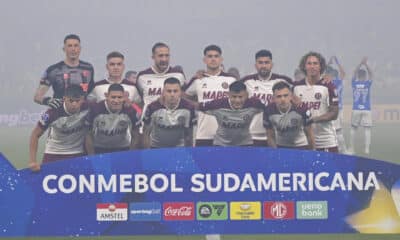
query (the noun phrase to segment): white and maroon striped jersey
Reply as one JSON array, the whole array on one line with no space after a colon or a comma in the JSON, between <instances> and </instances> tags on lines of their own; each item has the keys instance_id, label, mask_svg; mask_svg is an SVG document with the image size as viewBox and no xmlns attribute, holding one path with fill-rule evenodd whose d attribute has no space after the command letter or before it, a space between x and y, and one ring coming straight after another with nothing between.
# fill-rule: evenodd
<instances>
[{"instance_id":1,"label":"white and maroon striped jersey","mask_svg":"<svg viewBox=\"0 0 400 240\"><path fill-rule=\"evenodd\" d=\"M272 88L276 82L284 81L291 85L293 84L293 80L286 76L273 73L271 73L268 79L264 80L260 79L257 73L250 75L246 76L241 79L246 85L249 95L249 97L257 97L263 103L267 106L268 104L272 102L272 98L273 94ZM266 134L266 130L263 125L263 114L259 113L254 117L253 121L250 126L250 132L254 140L266 140L267 138Z\"/></svg>"},{"instance_id":2,"label":"white and maroon striped jersey","mask_svg":"<svg viewBox=\"0 0 400 240\"><path fill-rule=\"evenodd\" d=\"M214 76L205 74L205 76L201 78L192 78L185 88L185 93L190 96L196 96L199 103L201 103L223 98L228 96L229 89L229 85L237 80L233 76L223 72L218 73L220 74ZM198 112L198 122L197 126L196 139L213 139L215 135L218 125L215 117Z\"/></svg>"},{"instance_id":3,"label":"white and maroon striped jersey","mask_svg":"<svg viewBox=\"0 0 400 240\"><path fill-rule=\"evenodd\" d=\"M99 102L103 100L105 100L105 95L108 91L109 86L114 83L106 79L105 79L95 83L93 90L91 91L87 97L88 100L91 101ZM140 96L136 87L135 84L125 79L123 79L119 84L123 85L124 90L128 95L128 97L131 101L136 103L139 104L141 103L141 96Z\"/></svg>"},{"instance_id":4,"label":"white and maroon striped jersey","mask_svg":"<svg viewBox=\"0 0 400 240\"><path fill-rule=\"evenodd\" d=\"M185 82L185 76L180 68L172 67L168 67L166 71L159 73L152 67L149 68L140 72L137 77L137 87L139 92L142 96L144 104L144 109L149 104L154 101L158 99L161 95L164 83L165 80L172 77L177 78L180 82L182 87Z\"/></svg>"},{"instance_id":5,"label":"white and maroon striped jersey","mask_svg":"<svg viewBox=\"0 0 400 240\"><path fill-rule=\"evenodd\" d=\"M82 105L79 113L71 114L68 113L65 108L65 104L56 109L50 109L43 113L37 125L44 130L48 129L49 130L44 152L50 154L75 154L84 153L84 140L88 130L85 124L85 120L89 112L87 103L82 104Z\"/></svg>"},{"instance_id":6,"label":"white and maroon striped jersey","mask_svg":"<svg viewBox=\"0 0 400 240\"><path fill-rule=\"evenodd\" d=\"M326 84L322 82L322 79L314 85L309 85L307 81L304 79L295 83L294 84L294 94L301 98L302 106L310 110L313 117L320 116L328 112L329 106L334 105L338 105L338 95L333 83ZM327 121L325 122L315 123L314 131L316 148L329 148L337 146L336 132L334 126L333 121Z\"/></svg>"}]
</instances>

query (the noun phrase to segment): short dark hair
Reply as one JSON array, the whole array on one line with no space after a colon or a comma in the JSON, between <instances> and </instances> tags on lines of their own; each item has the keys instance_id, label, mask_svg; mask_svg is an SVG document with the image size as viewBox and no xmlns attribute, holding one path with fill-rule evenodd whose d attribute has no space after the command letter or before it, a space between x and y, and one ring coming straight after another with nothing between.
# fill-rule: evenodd
<instances>
[{"instance_id":1,"label":"short dark hair","mask_svg":"<svg viewBox=\"0 0 400 240\"><path fill-rule=\"evenodd\" d=\"M361 77L366 77L367 75L367 71L363 69L359 69L357 72L357 76L358 78Z\"/></svg>"},{"instance_id":2,"label":"short dark hair","mask_svg":"<svg viewBox=\"0 0 400 240\"><path fill-rule=\"evenodd\" d=\"M307 59L312 56L316 57L319 61L321 69L320 70L320 74L324 73L326 68L326 61L322 54L315 52L310 51L310 52L303 56L300 61L299 67L306 75L306 71L305 67Z\"/></svg>"},{"instance_id":3,"label":"short dark hair","mask_svg":"<svg viewBox=\"0 0 400 240\"><path fill-rule=\"evenodd\" d=\"M169 46L166 44L162 42L158 42L154 44L152 48L152 54L154 54L157 48L159 48L164 47L169 49Z\"/></svg>"},{"instance_id":4,"label":"short dark hair","mask_svg":"<svg viewBox=\"0 0 400 240\"><path fill-rule=\"evenodd\" d=\"M65 90L64 96L67 97L75 98L79 98L85 95L85 93L80 85L74 84L70 84Z\"/></svg>"},{"instance_id":5,"label":"short dark hair","mask_svg":"<svg viewBox=\"0 0 400 240\"><path fill-rule=\"evenodd\" d=\"M64 40L64 44L65 44L67 40L72 39L78 40L80 43L80 37L78 35L74 34L67 34L69 35L65 36Z\"/></svg>"},{"instance_id":6,"label":"short dark hair","mask_svg":"<svg viewBox=\"0 0 400 240\"><path fill-rule=\"evenodd\" d=\"M125 78L128 78L132 75L137 75L137 71L129 70L131 71L127 71L125 75Z\"/></svg>"},{"instance_id":7,"label":"short dark hair","mask_svg":"<svg viewBox=\"0 0 400 240\"><path fill-rule=\"evenodd\" d=\"M205 56L208 51L217 51L221 56L222 52L222 51L220 47L216 45L212 44L214 45L209 45L205 48L203 52L204 56Z\"/></svg>"},{"instance_id":8,"label":"short dark hair","mask_svg":"<svg viewBox=\"0 0 400 240\"><path fill-rule=\"evenodd\" d=\"M120 91L124 92L124 89L122 85L121 84L113 83L115 84L111 84L108 89L108 93L110 93L112 91Z\"/></svg>"},{"instance_id":9,"label":"short dark hair","mask_svg":"<svg viewBox=\"0 0 400 240\"><path fill-rule=\"evenodd\" d=\"M168 78L164 81L164 86L167 84L177 84L181 85L180 81L176 78L172 77Z\"/></svg>"},{"instance_id":10,"label":"short dark hair","mask_svg":"<svg viewBox=\"0 0 400 240\"><path fill-rule=\"evenodd\" d=\"M114 52L109 53L106 58L107 61L112 58L120 58L124 59L124 55L121 53L117 51L112 51Z\"/></svg>"},{"instance_id":11,"label":"short dark hair","mask_svg":"<svg viewBox=\"0 0 400 240\"><path fill-rule=\"evenodd\" d=\"M272 54L269 50L263 49L261 50L260 50L255 54L255 58L256 60L261 57L269 57L272 61Z\"/></svg>"},{"instance_id":12,"label":"short dark hair","mask_svg":"<svg viewBox=\"0 0 400 240\"><path fill-rule=\"evenodd\" d=\"M232 83L229 86L229 91L232 92L239 93L237 92L245 91L247 90L246 85L241 81L236 81Z\"/></svg>"},{"instance_id":13,"label":"short dark hair","mask_svg":"<svg viewBox=\"0 0 400 240\"><path fill-rule=\"evenodd\" d=\"M277 90L281 90L286 88L290 90L288 91L291 91L291 88L289 84L284 81L280 81L276 83L275 83L272 88L273 93Z\"/></svg>"}]
</instances>

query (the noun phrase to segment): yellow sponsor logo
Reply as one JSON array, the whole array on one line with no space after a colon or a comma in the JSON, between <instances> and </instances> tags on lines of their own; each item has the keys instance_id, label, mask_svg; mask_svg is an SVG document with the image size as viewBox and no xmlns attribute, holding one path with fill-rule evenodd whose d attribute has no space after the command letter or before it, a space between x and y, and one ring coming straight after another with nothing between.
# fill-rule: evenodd
<instances>
[{"instance_id":1,"label":"yellow sponsor logo","mask_svg":"<svg viewBox=\"0 0 400 240\"><path fill-rule=\"evenodd\" d=\"M260 220L261 218L261 202L230 202L230 219L233 220Z\"/></svg>"}]
</instances>

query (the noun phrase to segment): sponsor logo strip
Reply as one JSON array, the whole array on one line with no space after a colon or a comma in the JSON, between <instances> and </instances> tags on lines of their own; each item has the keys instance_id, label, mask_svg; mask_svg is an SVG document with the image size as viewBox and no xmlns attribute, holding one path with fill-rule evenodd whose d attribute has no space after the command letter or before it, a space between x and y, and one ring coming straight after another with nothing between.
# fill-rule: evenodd
<instances>
[{"instance_id":1,"label":"sponsor logo strip","mask_svg":"<svg viewBox=\"0 0 400 240\"><path fill-rule=\"evenodd\" d=\"M228 218L228 206L227 202L198 202L196 206L197 218L197 220L227 220Z\"/></svg>"},{"instance_id":2,"label":"sponsor logo strip","mask_svg":"<svg viewBox=\"0 0 400 240\"><path fill-rule=\"evenodd\" d=\"M233 220L260 220L261 218L261 203L259 202L230 202L230 219Z\"/></svg>"},{"instance_id":3,"label":"sponsor logo strip","mask_svg":"<svg viewBox=\"0 0 400 240\"><path fill-rule=\"evenodd\" d=\"M96 220L99 221L127 221L128 219L128 204L126 203L100 203L96 205L96 213L97 211Z\"/></svg>"},{"instance_id":4,"label":"sponsor logo strip","mask_svg":"<svg viewBox=\"0 0 400 240\"><path fill-rule=\"evenodd\" d=\"M136 202L134 203L130 203L129 218L130 221L160 221L161 219L162 213L161 204L158 202Z\"/></svg>"},{"instance_id":5,"label":"sponsor logo strip","mask_svg":"<svg viewBox=\"0 0 400 240\"><path fill-rule=\"evenodd\" d=\"M296 213L297 219L327 219L328 217L328 205L327 201L298 201L297 203L296 201L297 215Z\"/></svg>"}]
</instances>

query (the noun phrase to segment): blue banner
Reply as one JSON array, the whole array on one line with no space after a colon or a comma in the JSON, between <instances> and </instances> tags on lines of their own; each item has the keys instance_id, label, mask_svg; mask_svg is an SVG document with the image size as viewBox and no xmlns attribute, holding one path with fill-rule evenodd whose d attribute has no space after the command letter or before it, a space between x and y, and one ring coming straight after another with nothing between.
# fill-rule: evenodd
<instances>
[{"instance_id":1,"label":"blue banner","mask_svg":"<svg viewBox=\"0 0 400 240\"><path fill-rule=\"evenodd\" d=\"M130 151L76 158L43 165L41 170L35 173L27 169L18 171L0 154L0 236L77 236L171 234L187 235L198 234L319 233L400 233L400 165L352 156L321 152L263 148L211 147L207 148L184 148Z\"/></svg>"}]
</instances>

